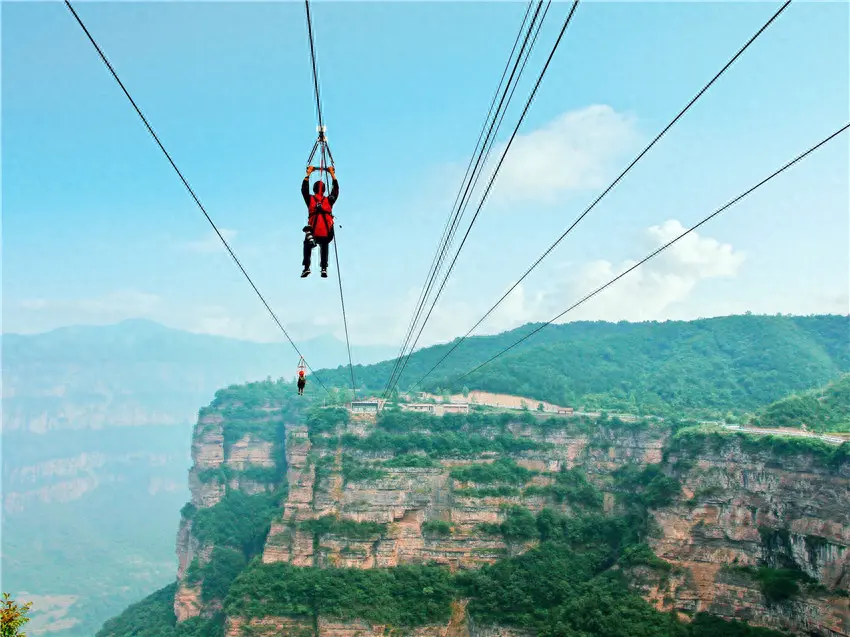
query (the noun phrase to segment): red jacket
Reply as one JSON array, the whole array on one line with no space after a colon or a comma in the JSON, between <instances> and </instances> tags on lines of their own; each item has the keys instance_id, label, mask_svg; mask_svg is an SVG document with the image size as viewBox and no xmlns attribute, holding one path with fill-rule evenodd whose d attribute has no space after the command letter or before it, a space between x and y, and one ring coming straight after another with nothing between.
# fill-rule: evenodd
<instances>
[{"instance_id":1,"label":"red jacket","mask_svg":"<svg viewBox=\"0 0 850 637\"><path fill-rule=\"evenodd\" d=\"M302 183L301 190L305 203L308 207L308 223L312 229L313 236L317 238L327 238L333 230L333 218L332 209L339 195L339 187L338 182L335 178L332 183L331 193L328 197L323 196L324 188L324 182L318 182L320 191L316 194L309 194L309 178L305 177Z\"/></svg>"}]
</instances>

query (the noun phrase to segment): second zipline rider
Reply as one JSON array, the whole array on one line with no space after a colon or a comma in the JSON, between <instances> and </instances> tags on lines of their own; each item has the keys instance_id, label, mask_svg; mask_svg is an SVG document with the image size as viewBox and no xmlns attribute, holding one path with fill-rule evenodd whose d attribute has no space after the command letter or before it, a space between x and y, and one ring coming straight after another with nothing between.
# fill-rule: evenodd
<instances>
[{"instance_id":1,"label":"second zipline rider","mask_svg":"<svg viewBox=\"0 0 850 637\"><path fill-rule=\"evenodd\" d=\"M307 277L310 273L311 256L313 248L318 244L320 248L320 257L321 277L326 279L329 255L329 246L334 237L334 222L332 210L339 195L339 187L334 168L329 166L326 170L332 177L331 193L325 197L325 183L320 179L313 184L313 194L309 194L309 183L310 175L316 168L308 165L301 187L302 196L308 208L308 225L304 227L305 237L303 248L303 269L301 277Z\"/></svg>"}]
</instances>

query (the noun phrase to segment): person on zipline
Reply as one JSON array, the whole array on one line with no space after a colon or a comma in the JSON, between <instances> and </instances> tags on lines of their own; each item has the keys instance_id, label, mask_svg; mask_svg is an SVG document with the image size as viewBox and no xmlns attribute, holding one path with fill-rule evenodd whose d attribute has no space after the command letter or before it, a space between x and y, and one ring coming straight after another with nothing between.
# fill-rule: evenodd
<instances>
[{"instance_id":1,"label":"person on zipline","mask_svg":"<svg viewBox=\"0 0 850 637\"><path fill-rule=\"evenodd\" d=\"M306 383L305 373L303 369L300 369L298 375L297 387L298 389L298 395L303 395L303 393Z\"/></svg>"},{"instance_id":2,"label":"person on zipline","mask_svg":"<svg viewBox=\"0 0 850 637\"><path fill-rule=\"evenodd\" d=\"M333 166L327 169L333 179L330 196L324 196L325 184L320 180L313 185L313 195L309 195L309 178L315 167L308 166L305 177L302 182L301 192L308 209L308 225L302 229L306 233L303 248L303 269L301 277L307 277L310 273L310 267L312 250L317 242L320 247L320 255L321 277L326 279L327 273L329 250L329 245L334 237L333 218L332 209L339 195L339 186Z\"/></svg>"}]
</instances>

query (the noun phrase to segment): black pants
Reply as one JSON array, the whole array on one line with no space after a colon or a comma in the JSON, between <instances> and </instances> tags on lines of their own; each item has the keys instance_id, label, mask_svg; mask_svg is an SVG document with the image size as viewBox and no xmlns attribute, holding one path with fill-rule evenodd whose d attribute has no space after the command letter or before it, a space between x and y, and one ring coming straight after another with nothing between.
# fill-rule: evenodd
<instances>
[{"instance_id":1,"label":"black pants","mask_svg":"<svg viewBox=\"0 0 850 637\"><path fill-rule=\"evenodd\" d=\"M306 383L307 382L303 380L299 380L297 384L298 389L298 393L299 395L303 395L303 393Z\"/></svg>"},{"instance_id":2,"label":"black pants","mask_svg":"<svg viewBox=\"0 0 850 637\"><path fill-rule=\"evenodd\" d=\"M320 268L328 268L329 252L329 246L334 237L333 229L332 228L329 236L324 238L316 237L315 240L320 249ZM303 246L303 259L302 264L305 268L309 268L311 261L311 256L313 247L308 239L306 237Z\"/></svg>"}]
</instances>

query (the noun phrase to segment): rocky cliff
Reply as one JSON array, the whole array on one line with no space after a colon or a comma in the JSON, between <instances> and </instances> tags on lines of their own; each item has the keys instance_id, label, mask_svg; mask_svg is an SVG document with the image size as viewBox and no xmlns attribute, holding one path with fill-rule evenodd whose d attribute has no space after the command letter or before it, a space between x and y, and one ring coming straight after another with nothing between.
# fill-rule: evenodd
<instances>
[{"instance_id":1,"label":"rocky cliff","mask_svg":"<svg viewBox=\"0 0 850 637\"><path fill-rule=\"evenodd\" d=\"M773 627L836 637L850 634L850 487L850 465L845 457L827 455L825 447L792 440L770 439L759 442L743 436L691 435L683 431L671 444L665 463L681 477L682 494L674 505L652 512L660 532L649 542L658 556L679 567L677 574L648 592L659 608L683 611L703 611ZM807 582L808 594L792 599L785 592L793 589L792 580Z\"/></svg>"},{"instance_id":2,"label":"rocky cliff","mask_svg":"<svg viewBox=\"0 0 850 637\"><path fill-rule=\"evenodd\" d=\"M387 411L377 419L353 418L341 408L308 409L280 395L274 383L222 391L200 416L193 439L192 500L183 510L178 539L179 571L173 606L178 626L215 621L223 635L314 635L341 637L406 634L428 637L517 637L536 634L546 621L554 627L584 621L568 604L594 586L609 587L620 572L629 582L613 596L612 622L623 604L646 605L643 621L664 624L671 611L682 627L703 625L703 613L803 635L850 636L848 604L850 585L850 462L845 449L813 441L790 442L647 421L624 423L613 419L545 418L532 412L455 414L441 418ZM525 588L512 602L499 601L509 582ZM711 632L645 632L652 635L721 634ZM609 634L597 626L583 634Z\"/></svg>"}]
</instances>

